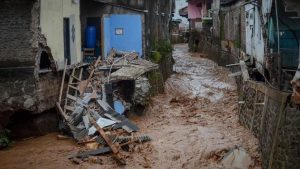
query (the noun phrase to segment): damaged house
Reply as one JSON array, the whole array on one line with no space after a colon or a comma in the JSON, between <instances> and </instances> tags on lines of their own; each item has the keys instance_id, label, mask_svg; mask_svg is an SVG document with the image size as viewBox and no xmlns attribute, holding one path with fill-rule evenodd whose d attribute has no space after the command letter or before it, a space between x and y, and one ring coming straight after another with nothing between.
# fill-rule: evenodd
<instances>
[{"instance_id":1,"label":"damaged house","mask_svg":"<svg viewBox=\"0 0 300 169\"><path fill-rule=\"evenodd\" d=\"M1 23L0 28L1 33L0 40L0 80L0 101L1 99L0 108L1 129L7 124L10 117L14 112L31 113L37 114L53 108L58 97L59 89L59 85L61 82L61 78L59 71L63 70L66 59L70 67L82 61L81 51L80 18L80 5L78 2L69 0L59 0L55 1L51 0L5 0L0 2Z\"/></svg>"},{"instance_id":2,"label":"damaged house","mask_svg":"<svg viewBox=\"0 0 300 169\"><path fill-rule=\"evenodd\" d=\"M0 2L1 22L0 29L1 33L0 42L1 95L0 128L5 127L15 115L22 117L27 115L38 114L54 109L57 102L63 103L65 98L67 99L69 90L73 90L74 86L66 81L73 79L86 79L86 84L88 89L91 78L104 76L111 83L112 90L121 89L130 102L135 98L146 98L147 95L137 96L145 91L149 92L150 84L158 88L162 88L164 80L170 75L172 68L171 51L161 51L162 57L153 64L140 58L151 60L153 53L159 53L161 49L166 49L156 44L161 40L167 41L170 37L170 23L174 6L174 1L130 1L78 0L26 0L22 1L12 0L5 0ZM136 79L146 72L158 68L155 75L149 75L150 79L144 78ZM155 84L151 83L151 77L157 77L157 73L161 78L163 83ZM62 104L65 113L70 107ZM136 99L135 102L143 104L143 100ZM131 107L124 103L121 108ZM87 70L87 73L82 73L82 67ZM137 91L143 91L138 94L133 95ZM80 76L78 76L77 70L81 71ZM121 58L127 58L125 63ZM114 106L110 99L110 106ZM99 83L104 79L99 78ZM137 80L144 84L136 83ZM80 86L76 86L76 90L80 88ZM126 64L129 60L130 65ZM86 69L89 64L90 68ZM157 79L152 81L157 82Z\"/></svg>"}]
</instances>

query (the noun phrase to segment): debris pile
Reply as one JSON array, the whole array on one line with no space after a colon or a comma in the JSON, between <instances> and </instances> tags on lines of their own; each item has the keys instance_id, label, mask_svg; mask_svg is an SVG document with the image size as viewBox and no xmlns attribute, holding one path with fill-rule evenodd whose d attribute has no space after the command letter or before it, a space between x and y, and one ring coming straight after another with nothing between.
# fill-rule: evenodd
<instances>
[{"instance_id":1,"label":"debris pile","mask_svg":"<svg viewBox=\"0 0 300 169\"><path fill-rule=\"evenodd\" d=\"M140 128L123 115L126 109L130 108L115 89L116 82L124 80L134 80L148 71L158 68L158 65L143 59L139 58L137 54L133 52L132 53L118 52L112 49L108 57L102 61L100 56L89 68L89 76L84 80L83 73L83 68L78 66L73 69L69 76L69 82L66 87L64 84L66 73L66 67L64 71L59 100L57 103L57 107L62 118L65 126L71 133L73 137L79 144L83 144L91 149L68 157L74 161L80 159L84 159L90 156L100 155L106 153L112 152L114 157L120 164L126 164L120 153L120 149L129 150L131 144L140 143L152 140L147 136L139 136L135 134ZM63 93L66 93L66 98L62 100Z\"/></svg>"}]
</instances>

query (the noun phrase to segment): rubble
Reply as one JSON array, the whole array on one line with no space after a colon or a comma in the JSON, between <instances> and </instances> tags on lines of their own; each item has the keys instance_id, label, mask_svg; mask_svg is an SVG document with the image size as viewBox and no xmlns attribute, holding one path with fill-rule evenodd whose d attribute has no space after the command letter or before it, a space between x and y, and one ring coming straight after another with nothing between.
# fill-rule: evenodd
<instances>
[{"instance_id":1,"label":"rubble","mask_svg":"<svg viewBox=\"0 0 300 169\"><path fill-rule=\"evenodd\" d=\"M70 75L68 84L66 87L66 97L62 101L62 94L65 87L62 82L61 90L57 107L64 123L72 134L73 137L79 144L87 146L89 150L69 156L69 159L80 165L79 159L84 159L89 157L108 153L112 152L114 158L121 164L126 164L121 154L121 149L125 149L130 144L137 144L152 140L149 136L138 136L134 133L139 131L139 127L132 122L123 115L127 107L125 102L115 89L114 85L118 82L125 80L135 80L148 71L158 68L158 65L140 58L133 52L129 53L116 51L113 48L106 60L97 59L94 64L89 67L89 76L83 80L83 68L75 67ZM63 80L64 81L66 71L64 71Z\"/></svg>"}]
</instances>

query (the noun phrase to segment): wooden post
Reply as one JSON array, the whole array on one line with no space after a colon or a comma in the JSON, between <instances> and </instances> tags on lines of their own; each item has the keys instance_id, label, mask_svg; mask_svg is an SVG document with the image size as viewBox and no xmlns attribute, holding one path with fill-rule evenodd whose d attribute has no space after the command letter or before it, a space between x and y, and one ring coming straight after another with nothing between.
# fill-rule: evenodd
<instances>
[{"instance_id":1,"label":"wooden post","mask_svg":"<svg viewBox=\"0 0 300 169\"><path fill-rule=\"evenodd\" d=\"M88 116L90 121L92 124L96 129L105 141L107 144L111 149L114 155L114 157L120 164L125 165L126 163L122 157L120 156L119 151L119 147L114 144L113 143L108 137L105 133L105 131L98 125L94 119L89 116Z\"/></svg>"}]
</instances>

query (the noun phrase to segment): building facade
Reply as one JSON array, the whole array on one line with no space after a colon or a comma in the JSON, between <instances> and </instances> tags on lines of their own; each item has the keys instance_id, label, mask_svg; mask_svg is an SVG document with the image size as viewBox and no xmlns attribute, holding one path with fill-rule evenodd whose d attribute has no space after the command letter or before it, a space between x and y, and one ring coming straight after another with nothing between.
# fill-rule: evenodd
<instances>
[{"instance_id":1,"label":"building facade","mask_svg":"<svg viewBox=\"0 0 300 169\"><path fill-rule=\"evenodd\" d=\"M79 4L74 1L68 0L26 0L22 1L14 0L5 0L0 2L1 23L0 26L1 35L0 40L0 73L0 89L1 93L0 98L1 102L0 104L1 112L0 110L1 127L5 126L10 116L16 112L21 111L39 113L54 107L58 96L61 78L57 72L63 69L65 60L69 58L69 65L75 64L81 62L81 48L79 10ZM64 38L67 37L66 34L71 35L65 41L70 42L68 48L64 45ZM68 25L64 25L64 20L72 20ZM69 57L63 53L68 49L70 54Z\"/></svg>"},{"instance_id":2,"label":"building facade","mask_svg":"<svg viewBox=\"0 0 300 169\"><path fill-rule=\"evenodd\" d=\"M84 62L83 51L86 47L86 27L89 25L97 27L96 33L95 56L107 55L108 48L104 48L104 44L122 50L138 50L140 57L148 58L154 49L155 42L161 40L169 40L170 36L170 26L172 14L175 6L175 1L161 1L157 0L153 1L135 0L126 1L102 0L22 0L4 0L0 2L0 30L1 34L0 39L0 112L0 128L5 127L8 122L10 117L17 112L23 112L27 114L38 114L50 109L54 108L59 95L62 71L66 65L69 70L75 65ZM171 73L172 66L171 63L167 71L165 66L161 66L162 72L167 72L165 78ZM115 21L103 25L106 16ZM116 31L120 33L120 36L115 36ZM110 30L114 33L109 34L106 30ZM130 48L132 43L135 43L134 48ZM121 35L126 35L131 31L130 35L126 37ZM135 28L134 24L141 24ZM123 34L119 31L123 30ZM116 28L121 28L117 31Z\"/></svg>"}]
</instances>

